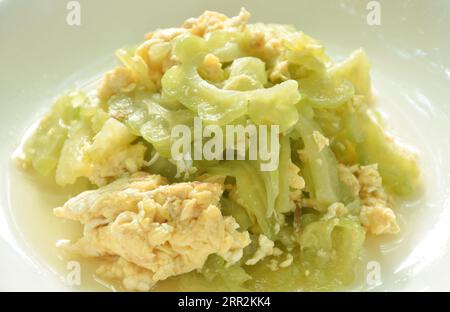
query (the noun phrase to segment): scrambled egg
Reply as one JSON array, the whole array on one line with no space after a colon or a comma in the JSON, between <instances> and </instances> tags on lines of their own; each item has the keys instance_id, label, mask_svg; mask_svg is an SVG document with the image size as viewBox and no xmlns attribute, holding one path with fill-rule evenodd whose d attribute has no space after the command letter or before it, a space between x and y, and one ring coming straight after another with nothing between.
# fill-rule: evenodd
<instances>
[{"instance_id":1,"label":"scrambled egg","mask_svg":"<svg viewBox=\"0 0 450 312\"><path fill-rule=\"evenodd\" d=\"M266 26L262 24L255 24L255 27L252 27L249 32L249 47L248 47L250 54L255 56L265 61L269 61L270 60L278 57L282 53L283 47L283 38L271 28Z\"/></svg>"},{"instance_id":2,"label":"scrambled egg","mask_svg":"<svg viewBox=\"0 0 450 312\"><path fill-rule=\"evenodd\" d=\"M269 256L273 256L273 258L266 264L270 270L275 271L281 268L285 268L291 265L294 259L292 253L287 253L285 260L279 260L280 256L283 255L283 251L275 246L275 243L268 238L264 235L260 234L258 238L258 248L255 252L252 257L245 262L245 264L250 266L256 264L265 258Z\"/></svg>"},{"instance_id":3,"label":"scrambled egg","mask_svg":"<svg viewBox=\"0 0 450 312\"><path fill-rule=\"evenodd\" d=\"M338 172L340 181L348 186L354 196L359 196L360 189L360 185L358 179L353 173L352 169L349 167L342 164L339 164L338 168Z\"/></svg>"},{"instance_id":4,"label":"scrambled egg","mask_svg":"<svg viewBox=\"0 0 450 312\"><path fill-rule=\"evenodd\" d=\"M324 136L318 131L313 131L313 133L312 135L314 140L318 147L320 153L325 147L329 146L329 139Z\"/></svg>"},{"instance_id":5,"label":"scrambled egg","mask_svg":"<svg viewBox=\"0 0 450 312\"><path fill-rule=\"evenodd\" d=\"M244 263L247 265L254 265L263 259L267 256L269 256L273 254L275 249L274 246L274 242L269 239L269 238L262 234L260 234L258 240L259 246L258 248L251 259L249 259Z\"/></svg>"},{"instance_id":6,"label":"scrambled egg","mask_svg":"<svg viewBox=\"0 0 450 312\"><path fill-rule=\"evenodd\" d=\"M293 208L300 205L300 204L302 197L302 192L305 187L305 181L301 175L300 174L300 168L295 165L295 164L291 162L289 168L289 185L290 189L289 196L293 204Z\"/></svg>"},{"instance_id":7,"label":"scrambled egg","mask_svg":"<svg viewBox=\"0 0 450 312\"><path fill-rule=\"evenodd\" d=\"M273 82L277 83L285 81L290 79L290 74L288 65L289 65L288 61L279 61L272 70L269 76L270 81Z\"/></svg>"},{"instance_id":8,"label":"scrambled egg","mask_svg":"<svg viewBox=\"0 0 450 312\"><path fill-rule=\"evenodd\" d=\"M146 192L150 191L162 185L168 184L168 180L158 175L151 175L142 172L138 172L128 177L123 177L108 185L95 190L86 191L70 199L62 207L54 208L54 213L57 217L61 217L79 222L83 224L87 224L96 220L99 222L117 217L118 214L125 211L137 211L137 205Z\"/></svg>"},{"instance_id":9,"label":"scrambled egg","mask_svg":"<svg viewBox=\"0 0 450 312\"><path fill-rule=\"evenodd\" d=\"M214 82L219 82L225 79L225 73L222 68L222 65L218 57L213 54L210 53L205 56L203 61L199 68L198 69L200 75L205 79Z\"/></svg>"},{"instance_id":10,"label":"scrambled egg","mask_svg":"<svg viewBox=\"0 0 450 312\"><path fill-rule=\"evenodd\" d=\"M155 39L167 42L172 40L177 37L189 31L184 28L174 27L175 28L171 28L159 29L150 33L146 34L145 39L149 40L151 39Z\"/></svg>"},{"instance_id":11,"label":"scrambled egg","mask_svg":"<svg viewBox=\"0 0 450 312\"><path fill-rule=\"evenodd\" d=\"M100 277L106 280L113 280L122 281L122 285L126 290L135 291L150 291L154 284L152 272L133 263L128 261L121 257L112 260L106 261L102 264L99 267L96 271L96 274Z\"/></svg>"},{"instance_id":12,"label":"scrambled egg","mask_svg":"<svg viewBox=\"0 0 450 312\"><path fill-rule=\"evenodd\" d=\"M223 29L230 28L242 30L244 29L250 17L250 13L246 10L242 8L238 16L230 18L223 14L217 12L211 11L206 11L201 15L197 18L190 18L183 23L183 28L187 29L194 35L202 37L208 33Z\"/></svg>"},{"instance_id":13,"label":"scrambled egg","mask_svg":"<svg viewBox=\"0 0 450 312\"><path fill-rule=\"evenodd\" d=\"M163 75L168 69L177 64L173 51L173 44L172 40L188 31L183 28L169 28L167 29L160 29L146 35L146 40L142 44L138 46L133 57L138 58L146 65L145 71L155 86L160 87L161 79ZM117 67L105 75L97 91L99 98L103 100L107 100L113 95L133 84L138 80L133 74L131 70L125 67Z\"/></svg>"},{"instance_id":14,"label":"scrambled egg","mask_svg":"<svg viewBox=\"0 0 450 312\"><path fill-rule=\"evenodd\" d=\"M376 235L387 234L395 234L399 232L399 227L396 221L396 217L392 209L381 205L376 205L372 206L363 206L361 210L360 219L363 225L367 228L369 232Z\"/></svg>"},{"instance_id":15,"label":"scrambled egg","mask_svg":"<svg viewBox=\"0 0 450 312\"><path fill-rule=\"evenodd\" d=\"M140 144L130 144L137 138L131 134L125 125L113 118L109 118L105 123L103 127L94 138L92 145L89 145L88 152L92 162L92 169L88 177L94 183L98 185L104 185L109 182L112 178L119 177L124 174L129 172L134 173L141 169L144 162L144 156L146 149L144 145Z\"/></svg>"},{"instance_id":16,"label":"scrambled egg","mask_svg":"<svg viewBox=\"0 0 450 312\"><path fill-rule=\"evenodd\" d=\"M272 271L276 271L281 268L286 268L290 266L293 262L294 258L292 254L291 253L287 253L285 260L282 260L280 263L280 260L276 259L269 259L271 260L267 263L267 267ZM280 256L281 254L276 255L275 253L274 256Z\"/></svg>"},{"instance_id":17,"label":"scrambled egg","mask_svg":"<svg viewBox=\"0 0 450 312\"><path fill-rule=\"evenodd\" d=\"M239 226L233 217L223 217L219 208L219 202L222 191L221 184L201 182L180 183L169 185L160 185L166 182L160 177L140 173L136 182L136 176L132 176L130 181L123 180L111 189L100 189L87 194L83 193L54 211L57 216L78 220L86 224L100 216L104 223L100 222L100 226L90 226L79 241L69 247L70 251L86 256L112 256L121 257L113 265L113 276L122 280L125 288L132 290L147 289L160 280L201 268L210 254L218 254L230 264L237 262L243 256L243 248L250 244L249 232L237 232ZM100 273L108 270L99 268ZM142 188L135 188L136 183Z\"/></svg>"},{"instance_id":18,"label":"scrambled egg","mask_svg":"<svg viewBox=\"0 0 450 312\"><path fill-rule=\"evenodd\" d=\"M118 93L125 88L132 84L136 82L133 73L130 69L123 67L116 67L116 68L106 73L97 91L97 95L98 95L100 99L105 100L109 99L113 95Z\"/></svg>"},{"instance_id":19,"label":"scrambled egg","mask_svg":"<svg viewBox=\"0 0 450 312\"><path fill-rule=\"evenodd\" d=\"M136 50L136 55L140 57L144 61L148 68L152 79L158 85L160 84L160 80L163 74L171 67L178 64L173 52L174 45L172 40L188 32L188 30L181 28L169 28L167 29L159 29L146 35L146 39Z\"/></svg>"},{"instance_id":20,"label":"scrambled egg","mask_svg":"<svg viewBox=\"0 0 450 312\"><path fill-rule=\"evenodd\" d=\"M357 172L358 179L361 189L359 194L363 204L360 215L360 219L363 225L367 228L369 232L376 235L385 234L395 234L399 232L399 227L396 221L396 217L393 211L389 206L389 199L382 185L382 180L376 164L366 166L361 166Z\"/></svg>"},{"instance_id":21,"label":"scrambled egg","mask_svg":"<svg viewBox=\"0 0 450 312\"><path fill-rule=\"evenodd\" d=\"M293 263L294 258L293 258L292 254L288 253L285 260L280 263L279 262L279 267L284 268L288 267L289 266Z\"/></svg>"},{"instance_id":22,"label":"scrambled egg","mask_svg":"<svg viewBox=\"0 0 450 312\"><path fill-rule=\"evenodd\" d=\"M344 204L342 203L337 202L332 204L327 208L327 212L325 214L322 218L324 220L328 220L332 219L336 217L341 217L345 215L348 211Z\"/></svg>"},{"instance_id":23,"label":"scrambled egg","mask_svg":"<svg viewBox=\"0 0 450 312\"><path fill-rule=\"evenodd\" d=\"M145 66L145 73L156 88L160 88L161 84L161 78L167 70L179 63L174 54L174 39L184 34L189 32L197 36L204 36L211 32L222 29L239 30L244 30L251 13L242 8L238 16L230 18L220 13L211 11L206 11L197 18L191 18L185 21L181 27L177 28L160 29L146 35L146 39L135 51L133 58L138 58ZM105 75L97 91L99 98L103 100L107 100L112 96L125 88L134 84L138 79L135 77L130 69L123 67L117 67ZM202 66L198 69L204 78L213 82L223 81L225 75L218 58L211 54L206 56Z\"/></svg>"},{"instance_id":24,"label":"scrambled egg","mask_svg":"<svg viewBox=\"0 0 450 312\"><path fill-rule=\"evenodd\" d=\"M358 194L361 200L362 206L360 214L360 220L369 233L376 235L387 234L395 234L399 232L399 227L396 221L396 217L394 212L390 207L389 198L382 185L382 179L380 175L376 164L365 166L356 165L351 167L346 167L342 165L339 168L339 174L340 180L348 185L354 193Z\"/></svg>"}]
</instances>

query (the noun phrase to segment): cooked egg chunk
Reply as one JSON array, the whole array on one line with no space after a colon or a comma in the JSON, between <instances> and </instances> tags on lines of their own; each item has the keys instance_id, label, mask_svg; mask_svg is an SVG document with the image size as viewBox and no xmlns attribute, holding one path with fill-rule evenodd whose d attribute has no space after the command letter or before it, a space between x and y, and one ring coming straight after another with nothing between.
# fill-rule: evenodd
<instances>
[{"instance_id":1,"label":"cooked egg chunk","mask_svg":"<svg viewBox=\"0 0 450 312\"><path fill-rule=\"evenodd\" d=\"M143 275L151 277L151 281L146 282L148 286L172 276L183 274L202 267L209 255L217 254L231 264L236 262L243 256L243 248L250 244L249 233L236 231L239 226L233 217L223 217L218 206L223 187L219 184L200 182L183 183L157 186L165 180L148 174L147 183L143 188L136 188L132 182L126 187L115 187L111 190L99 189L88 194L83 193L60 208L55 209L55 213L59 216L76 219L88 224L88 216L96 217L102 214L104 219L111 215L111 211L119 212L109 223L92 226L85 231L84 237L70 247L71 250L86 256L118 256L142 269L149 270ZM126 271L136 272L132 269L123 271L122 278L125 287L130 283ZM131 283L135 289L139 283ZM96 198L94 192L100 192ZM78 214L78 211L88 212Z\"/></svg>"},{"instance_id":2,"label":"cooked egg chunk","mask_svg":"<svg viewBox=\"0 0 450 312\"><path fill-rule=\"evenodd\" d=\"M359 218L361 223L369 233L376 235L389 234L395 234L399 232L399 227L396 220L396 215L392 209L389 197L382 185L382 179L376 164L364 166L359 165L347 166L339 164L339 177L342 182L347 185L354 195L359 196L362 205Z\"/></svg>"}]
</instances>

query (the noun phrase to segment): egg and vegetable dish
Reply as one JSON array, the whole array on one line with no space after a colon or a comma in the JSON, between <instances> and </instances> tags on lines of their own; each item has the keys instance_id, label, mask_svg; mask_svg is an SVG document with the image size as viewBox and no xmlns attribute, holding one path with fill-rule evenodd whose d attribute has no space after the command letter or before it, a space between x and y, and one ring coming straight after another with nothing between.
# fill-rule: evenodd
<instances>
[{"instance_id":1,"label":"egg and vegetable dish","mask_svg":"<svg viewBox=\"0 0 450 312\"><path fill-rule=\"evenodd\" d=\"M82 238L60 246L70 253L99 260L96 277L128 291L150 291L164 280L172 280L176 290L272 291L345 289L354 283L361 250L367 236L394 235L400 231L395 212L398 201L418 193L420 186L420 174L415 155L406 150L385 132L371 92L370 63L364 51L359 48L341 63L333 63L320 43L291 26L274 24L248 24L249 13L243 8L238 15L231 18L216 12L206 11L197 18L190 18L179 28L159 29L146 35L144 42L136 46L119 49L116 53L121 65L106 73L94 92L71 91L58 98L24 143L21 164L44 176L53 177L57 185L64 187L81 180L90 181L87 189L53 210L55 217L76 221L83 227ZM170 131L179 124L193 130L195 119L201 119L202 127L211 126L221 130L231 126L279 126L276 170L261 170L261 159L195 159L189 152L181 158L172 157L173 140ZM214 152L221 154L236 152L237 141ZM244 139L244 152L250 143Z\"/></svg>"}]
</instances>

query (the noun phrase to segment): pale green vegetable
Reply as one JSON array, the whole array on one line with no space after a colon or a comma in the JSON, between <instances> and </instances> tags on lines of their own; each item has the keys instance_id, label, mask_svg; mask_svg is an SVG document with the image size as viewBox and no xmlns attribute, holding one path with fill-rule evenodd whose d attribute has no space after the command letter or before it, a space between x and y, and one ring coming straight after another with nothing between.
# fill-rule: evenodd
<instances>
[{"instance_id":1,"label":"pale green vegetable","mask_svg":"<svg viewBox=\"0 0 450 312\"><path fill-rule=\"evenodd\" d=\"M283 136L280 141L280 149L279 164L277 172L278 172L279 178L278 194L275 205L275 210L280 213L285 213L291 211L294 205L290 202L289 193L290 188L289 183L290 179L289 175L290 175L289 171L291 160L291 152L290 141L289 136Z\"/></svg>"},{"instance_id":2,"label":"pale green vegetable","mask_svg":"<svg viewBox=\"0 0 450 312\"><path fill-rule=\"evenodd\" d=\"M154 102L147 102L148 118L147 120L140 129L141 134L144 139L151 143L159 154L164 157L170 157L171 136L171 132L174 127L178 125L185 125L191 128L193 127L193 121L194 115L189 110L185 109L173 111L169 111L158 104Z\"/></svg>"},{"instance_id":3,"label":"pale green vegetable","mask_svg":"<svg viewBox=\"0 0 450 312\"><path fill-rule=\"evenodd\" d=\"M358 221L351 220L345 217L339 219L335 218L327 220L320 219L315 215L305 215L302 221L303 230L300 236L299 241L303 266L310 270L311 279L318 279L328 283L332 282L340 284L346 284L351 283L354 279L355 271L354 267L358 257L360 249L365 239L365 231Z\"/></svg>"},{"instance_id":4,"label":"pale green vegetable","mask_svg":"<svg viewBox=\"0 0 450 312\"><path fill-rule=\"evenodd\" d=\"M368 97L371 95L371 87L370 70L371 66L367 56L363 50L359 49L352 53L347 59L340 63L334 65L330 68L329 72L330 76L335 79L342 80L347 80L353 84L356 94L364 95Z\"/></svg>"},{"instance_id":5,"label":"pale green vegetable","mask_svg":"<svg viewBox=\"0 0 450 312\"><path fill-rule=\"evenodd\" d=\"M232 121L248 113L251 119L257 124L274 124L280 126L280 131L285 131L294 125L297 120L297 113L295 105L300 99L300 95L297 89L297 81L287 81L271 88L246 91L226 90L220 89L201 78L197 71L197 67L202 58L208 51L208 43L199 37L187 36L176 43L176 54L181 61L183 65L173 67L165 73L162 79L162 88L164 93L176 99L185 106L200 116L205 122L223 125Z\"/></svg>"},{"instance_id":6,"label":"pale green vegetable","mask_svg":"<svg viewBox=\"0 0 450 312\"><path fill-rule=\"evenodd\" d=\"M111 179L119 177L129 171L133 172L140 169L143 163L144 156L146 149L142 144L130 144L138 138L132 134L125 125L112 118L107 119L103 124L103 126L98 133L92 125L92 117L86 116L72 123L69 132L68 138L64 143L61 153L56 172L56 183L63 186L75 183L78 178L84 177L89 179L93 184L102 185Z\"/></svg>"},{"instance_id":7,"label":"pale green vegetable","mask_svg":"<svg viewBox=\"0 0 450 312\"><path fill-rule=\"evenodd\" d=\"M227 266L226 262L220 257L216 255L210 255L208 258L202 269L198 272L191 272L174 279L179 283L179 291L210 291L213 284L214 286L214 291L244 291L249 290L244 287L244 283L252 278L238 263L230 266Z\"/></svg>"},{"instance_id":8,"label":"pale green vegetable","mask_svg":"<svg viewBox=\"0 0 450 312\"><path fill-rule=\"evenodd\" d=\"M150 90L155 90L156 86L149 76L149 72L147 64L144 61L139 55L133 55L133 51L129 51L125 49L120 49L116 51L116 57L128 68L132 71L140 83Z\"/></svg>"},{"instance_id":9,"label":"pale green vegetable","mask_svg":"<svg viewBox=\"0 0 450 312\"><path fill-rule=\"evenodd\" d=\"M175 165L166 158L159 156L158 156L156 160L148 167L148 171L154 174L158 174L168 178L171 181L176 181L175 177L177 172L177 169Z\"/></svg>"},{"instance_id":10,"label":"pale green vegetable","mask_svg":"<svg viewBox=\"0 0 450 312\"><path fill-rule=\"evenodd\" d=\"M232 265L227 267L226 262L220 257L216 255L213 255L209 257L202 270L202 274L205 276L208 281L212 282L218 278L222 280L228 288L233 289L237 286L242 286L245 282L251 278L239 264Z\"/></svg>"},{"instance_id":11,"label":"pale green vegetable","mask_svg":"<svg viewBox=\"0 0 450 312\"><path fill-rule=\"evenodd\" d=\"M383 185L388 191L400 196L412 196L418 193L421 186L420 176L420 172L416 156L412 154L399 145L391 137L387 136L380 124L374 116L372 111L368 110L367 112L360 112L355 115L356 121L359 132L360 140L354 140L359 162L366 165L376 163L383 180ZM354 134L352 138L357 138Z\"/></svg>"},{"instance_id":12,"label":"pale green vegetable","mask_svg":"<svg viewBox=\"0 0 450 312\"><path fill-rule=\"evenodd\" d=\"M285 291L312 290L317 290L313 289L307 288L305 284L305 272L300 265L298 265L300 253L297 246L291 253L295 260L290 266L283 268L279 268L275 271L270 270L270 262L269 258L265 259L256 265L246 267L246 272L253 278L246 283L249 290L254 291ZM285 256L279 257L284 261Z\"/></svg>"},{"instance_id":13,"label":"pale green vegetable","mask_svg":"<svg viewBox=\"0 0 450 312\"><path fill-rule=\"evenodd\" d=\"M242 91L247 91L252 90L259 89L263 88L266 83L267 85L267 77L265 67L265 63L259 59L254 57L243 57L233 61L233 62L228 69L229 73L229 77L223 84L223 89Z\"/></svg>"},{"instance_id":14,"label":"pale green vegetable","mask_svg":"<svg viewBox=\"0 0 450 312\"><path fill-rule=\"evenodd\" d=\"M232 121L247 113L247 102L245 98L240 98L238 91L227 91L221 90L201 78L195 67L189 68L179 66L175 66L166 72L162 79L162 84L163 92L175 98L189 109L198 114L201 119L207 122L223 125Z\"/></svg>"},{"instance_id":15,"label":"pale green vegetable","mask_svg":"<svg viewBox=\"0 0 450 312\"><path fill-rule=\"evenodd\" d=\"M332 149L338 160L343 163L351 165L358 163L367 165L376 163L383 180L383 185L385 189L394 194L400 196L411 196L418 193L421 186L419 165L415 155L406 150L385 133L380 120L367 101L364 96L357 96L352 101L336 110L317 110L315 116L318 121L323 128L325 134L332 139Z\"/></svg>"},{"instance_id":16,"label":"pale green vegetable","mask_svg":"<svg viewBox=\"0 0 450 312\"><path fill-rule=\"evenodd\" d=\"M230 79L243 75L252 78L255 82L259 83L259 88L262 88L267 82L267 76L265 68L265 63L259 59L254 57L244 57L236 59L231 65L230 68Z\"/></svg>"},{"instance_id":17,"label":"pale green vegetable","mask_svg":"<svg viewBox=\"0 0 450 312\"><path fill-rule=\"evenodd\" d=\"M240 226L241 231L242 230L246 230L250 228L253 224L244 207L243 207L238 203L228 198L224 197L223 197L221 201L221 208L222 214L226 216L230 216L234 217L234 218Z\"/></svg>"},{"instance_id":18,"label":"pale green vegetable","mask_svg":"<svg viewBox=\"0 0 450 312\"><path fill-rule=\"evenodd\" d=\"M92 144L90 144L88 153L90 158L95 161L100 160L106 156L104 155L112 155L119 150L126 147L134 141L137 137L130 132L123 124L112 118L110 118L104 123L102 128L96 133L93 139Z\"/></svg>"},{"instance_id":19,"label":"pale green vegetable","mask_svg":"<svg viewBox=\"0 0 450 312\"><path fill-rule=\"evenodd\" d=\"M350 100L354 94L354 89L352 84L346 80L337 81L326 76L313 76L304 79L298 80L300 92L302 96L302 100L314 107L323 108L334 108Z\"/></svg>"},{"instance_id":20,"label":"pale green vegetable","mask_svg":"<svg viewBox=\"0 0 450 312\"><path fill-rule=\"evenodd\" d=\"M56 183L63 186L75 183L78 177L87 176L91 170L89 164L85 150L94 135L94 133L90 127L89 123L84 120L73 123L70 129L67 140L64 143L61 153L56 172Z\"/></svg>"},{"instance_id":21,"label":"pale green vegetable","mask_svg":"<svg viewBox=\"0 0 450 312\"><path fill-rule=\"evenodd\" d=\"M108 102L108 111L110 115L126 124L132 133L136 135L140 135L140 129L148 118L148 112L146 108L145 101L152 97L152 93L143 89L136 89L129 93L121 93L111 97Z\"/></svg>"},{"instance_id":22,"label":"pale green vegetable","mask_svg":"<svg viewBox=\"0 0 450 312\"><path fill-rule=\"evenodd\" d=\"M47 175L53 172L57 166L61 151L68 134L68 129L72 121L79 118L80 108L87 99L85 94L81 92L72 92L62 96L56 101L51 110L42 118L33 134L29 137L24 145L23 149L25 157L24 161L31 166L42 175Z\"/></svg>"},{"instance_id":23,"label":"pale green vegetable","mask_svg":"<svg viewBox=\"0 0 450 312\"><path fill-rule=\"evenodd\" d=\"M194 115L192 112L186 109L178 109L178 104L172 102L168 99L159 97L145 90L136 90L128 94L124 93L114 96L108 101L109 111L111 115L125 123L133 134L141 136L147 141L151 143L157 152L164 157L170 157L171 137L171 132L174 126L179 125L186 125L192 128Z\"/></svg>"},{"instance_id":24,"label":"pale green vegetable","mask_svg":"<svg viewBox=\"0 0 450 312\"><path fill-rule=\"evenodd\" d=\"M293 127L298 122L298 113L294 106L301 99L300 95L297 89L297 83L291 79L287 81L267 89L260 89L253 91L255 101L250 100L248 106L248 112L250 117L256 124L273 125L278 125L281 133Z\"/></svg>"},{"instance_id":25,"label":"pale green vegetable","mask_svg":"<svg viewBox=\"0 0 450 312\"><path fill-rule=\"evenodd\" d=\"M326 55L322 45L314 39L301 32L297 32L288 36L287 40L284 41L284 45L286 49L285 54L286 59L289 61L290 70L291 77L295 79L300 79L308 77L312 75L323 75L326 70L329 60L328 56Z\"/></svg>"},{"instance_id":26,"label":"pale green vegetable","mask_svg":"<svg viewBox=\"0 0 450 312\"><path fill-rule=\"evenodd\" d=\"M271 194L272 189L267 189L268 185L268 180L263 177L269 173L259 171L259 163L255 161L231 161L227 162L224 162L215 167L208 168L208 173L215 175L230 176L235 177L237 190L240 198L244 204L244 207L249 215L255 217L260 231L270 238L274 236L274 229L273 206L275 196Z\"/></svg>"},{"instance_id":27,"label":"pale green vegetable","mask_svg":"<svg viewBox=\"0 0 450 312\"><path fill-rule=\"evenodd\" d=\"M241 47L241 43L243 38L243 34L239 32L233 32L219 30L209 34L206 39L208 43L209 50L223 62L232 62L233 60L247 56Z\"/></svg>"},{"instance_id":28,"label":"pale green vegetable","mask_svg":"<svg viewBox=\"0 0 450 312\"><path fill-rule=\"evenodd\" d=\"M308 112L304 111L308 108L303 106L299 115L299 122L296 127L296 130L300 133L304 146L303 152L306 158L304 159L303 170L307 171L311 178L310 184L309 188L313 196L322 206L324 208L333 203L340 201L339 195L338 164L334 155L329 146L320 147L314 139L314 132L322 133L322 130L312 118L307 116Z\"/></svg>"}]
</instances>

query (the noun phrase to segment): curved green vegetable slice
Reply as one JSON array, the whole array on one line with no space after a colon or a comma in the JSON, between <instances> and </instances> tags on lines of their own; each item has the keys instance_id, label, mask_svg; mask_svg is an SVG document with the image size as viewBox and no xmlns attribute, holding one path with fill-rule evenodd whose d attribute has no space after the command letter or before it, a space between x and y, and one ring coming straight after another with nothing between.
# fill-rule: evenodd
<instances>
[{"instance_id":1,"label":"curved green vegetable slice","mask_svg":"<svg viewBox=\"0 0 450 312\"><path fill-rule=\"evenodd\" d=\"M147 141L151 143L159 154L164 157L170 157L171 135L172 128L176 125L186 125L192 128L194 115L192 112L185 108L172 110L166 108L162 105L172 108L176 107L177 103L172 103L167 99L163 99L148 91L144 90L135 90L130 93L124 93L113 96L108 102L110 115L125 123L133 134L141 136Z\"/></svg>"},{"instance_id":2,"label":"curved green vegetable slice","mask_svg":"<svg viewBox=\"0 0 450 312\"><path fill-rule=\"evenodd\" d=\"M124 49L120 49L116 51L116 57L128 68L132 71L139 82L150 90L155 90L156 86L149 76L149 72L148 67L144 60L138 55L134 55L128 51Z\"/></svg>"},{"instance_id":3,"label":"curved green vegetable slice","mask_svg":"<svg viewBox=\"0 0 450 312\"><path fill-rule=\"evenodd\" d=\"M209 174L235 177L236 181L237 191L241 200L245 203L244 207L251 216L255 216L260 229L267 237L272 238L274 237L274 220L271 216L273 212L270 206L269 199L274 197L268 194L273 190L267 190L267 182L262 175L262 173L259 169L259 163L255 161L226 161L215 167L206 169Z\"/></svg>"},{"instance_id":4,"label":"curved green vegetable slice","mask_svg":"<svg viewBox=\"0 0 450 312\"><path fill-rule=\"evenodd\" d=\"M286 49L285 54L286 59L287 59L292 67L298 67L302 69L303 76L308 76L312 74L323 74L325 71L330 58L325 54L323 46L315 40L302 32L292 34L284 40L284 45ZM306 77L297 77L301 79Z\"/></svg>"},{"instance_id":5,"label":"curved green vegetable slice","mask_svg":"<svg viewBox=\"0 0 450 312\"><path fill-rule=\"evenodd\" d=\"M238 91L221 90L201 78L197 71L196 67L176 66L166 72L162 79L162 87L165 93L175 98L185 106L194 112L198 113L199 117L206 122L222 125L229 123L243 115L247 112L247 98L240 95Z\"/></svg>"},{"instance_id":6,"label":"curved green vegetable slice","mask_svg":"<svg viewBox=\"0 0 450 312\"><path fill-rule=\"evenodd\" d=\"M238 263L228 266L226 262L219 256L214 254L209 256L202 269L197 272L193 272L174 278L179 286L179 291L211 291L211 284L215 285L213 290L220 291L245 291L247 290L244 283L252 278Z\"/></svg>"},{"instance_id":7,"label":"curved green vegetable slice","mask_svg":"<svg viewBox=\"0 0 450 312\"><path fill-rule=\"evenodd\" d=\"M256 124L275 125L279 125L280 132L284 132L294 126L298 120L298 113L297 109L294 109L296 104L300 101L301 97L298 91L298 85L296 81L292 80L288 80L280 84L278 84L270 88L253 90L254 94L248 104L248 113L250 117Z\"/></svg>"},{"instance_id":8,"label":"curved green vegetable slice","mask_svg":"<svg viewBox=\"0 0 450 312\"><path fill-rule=\"evenodd\" d=\"M140 127L140 132L144 139L151 143L162 157L170 157L171 139L171 130L177 125L186 125L192 128L194 116L192 112L186 109L171 111L165 109L156 103L150 101L146 102L148 111L148 120Z\"/></svg>"},{"instance_id":9,"label":"curved green vegetable slice","mask_svg":"<svg viewBox=\"0 0 450 312\"><path fill-rule=\"evenodd\" d=\"M166 72L162 79L162 87L164 92L170 96L175 98L186 107L195 112L206 122L222 125L229 123L242 116L248 112L253 121L258 124L276 124L280 125L280 131L284 131L295 124L297 115L295 105L300 99L300 95L297 89L298 85L296 81L286 81L271 88L246 91L224 90L216 87L201 78L197 71L198 63L208 51L208 43L199 37L189 36L180 40L176 46L176 53L183 64L179 66L175 66Z\"/></svg>"},{"instance_id":10,"label":"curved green vegetable slice","mask_svg":"<svg viewBox=\"0 0 450 312\"><path fill-rule=\"evenodd\" d=\"M242 41L242 34L238 32L222 31L219 30L212 33L209 33L206 39L208 43L208 46L212 53L223 63L231 62L236 59L246 56L245 52L242 50L240 42Z\"/></svg>"},{"instance_id":11,"label":"curved green vegetable slice","mask_svg":"<svg viewBox=\"0 0 450 312\"><path fill-rule=\"evenodd\" d=\"M243 207L238 203L228 198L222 196L221 201L221 210L223 215L226 216L230 216L234 217L234 218L239 225L239 229L244 230L246 230L250 228L253 224L248 215L244 207Z\"/></svg>"},{"instance_id":12,"label":"curved green vegetable slice","mask_svg":"<svg viewBox=\"0 0 450 312\"><path fill-rule=\"evenodd\" d=\"M138 94L128 95L130 94L121 93L123 94L114 95L108 102L108 110L110 115L115 118L125 123L133 134L140 135L140 129L145 122L148 118L148 113L146 110L142 100Z\"/></svg>"},{"instance_id":13,"label":"curved green vegetable slice","mask_svg":"<svg viewBox=\"0 0 450 312\"><path fill-rule=\"evenodd\" d=\"M357 220L352 220L345 218L335 218L327 220L320 219L316 216L311 216L305 215L303 219L302 226L303 230L300 236L299 240L303 265L310 268L311 272L311 277L326 281L338 281L343 284L351 283L354 279L355 275L355 263L358 258L360 250L365 239L365 230Z\"/></svg>"},{"instance_id":14,"label":"curved green vegetable slice","mask_svg":"<svg viewBox=\"0 0 450 312\"><path fill-rule=\"evenodd\" d=\"M289 171L291 159L291 152L290 141L289 136L283 136L280 140L280 151L278 172L279 176L279 188L278 196L275 203L275 210L280 213L284 213L288 212L292 210L292 206L290 202L289 193L290 188L289 183Z\"/></svg>"},{"instance_id":15,"label":"curved green vegetable slice","mask_svg":"<svg viewBox=\"0 0 450 312\"><path fill-rule=\"evenodd\" d=\"M57 99L50 112L45 115L38 125L36 129L23 146L24 158L25 163L30 164L38 172L43 175L47 175L54 171L57 166L64 143L68 135L68 129L72 121L78 119L80 115L80 108L88 100L85 94L77 91L66 94Z\"/></svg>"},{"instance_id":16,"label":"curved green vegetable slice","mask_svg":"<svg viewBox=\"0 0 450 312\"><path fill-rule=\"evenodd\" d=\"M411 196L418 193L421 186L419 166L415 155L406 150L390 137L386 133L379 119L375 116L375 112L371 109L367 100L364 96L357 95L346 104L334 110L316 110L315 118L321 125L327 136L333 139L331 146L339 162L349 165L352 165L357 163L365 165L377 163L380 174L383 180L383 185L387 191L399 196Z\"/></svg>"},{"instance_id":17,"label":"curved green vegetable slice","mask_svg":"<svg viewBox=\"0 0 450 312\"><path fill-rule=\"evenodd\" d=\"M302 96L302 101L305 101L313 107L322 108L335 108L350 100L355 93L353 85L348 80L342 80L338 82L325 76L314 76L299 80L298 79L299 89Z\"/></svg>"},{"instance_id":18,"label":"curved green vegetable slice","mask_svg":"<svg viewBox=\"0 0 450 312\"><path fill-rule=\"evenodd\" d=\"M252 78L256 81L260 83L262 88L267 82L267 76L265 67L265 63L259 59L254 57L243 57L237 59L231 64L230 69L230 78L235 77L240 75L244 75Z\"/></svg>"},{"instance_id":19,"label":"curved green vegetable slice","mask_svg":"<svg viewBox=\"0 0 450 312\"><path fill-rule=\"evenodd\" d=\"M421 186L420 172L416 156L399 145L392 138L387 135L382 127L374 116L373 112L369 110L366 112L357 113L355 117L360 134L364 137L356 145L356 150L359 156L359 162L366 165L377 163L380 174L383 180L383 185L387 191L391 192L399 196L412 196L418 193Z\"/></svg>"},{"instance_id":20,"label":"curved green vegetable slice","mask_svg":"<svg viewBox=\"0 0 450 312\"><path fill-rule=\"evenodd\" d=\"M305 111L307 107L303 104L300 110L299 121L295 128L300 134L304 144L304 148L303 152L306 158L303 166L312 179L311 184L309 187L316 199L323 209L326 209L328 205L340 201L339 194L338 164L334 155L330 148L327 145L320 148L315 140L313 135L315 131L322 133L322 130L312 118L308 116L308 112Z\"/></svg>"},{"instance_id":21,"label":"curved green vegetable slice","mask_svg":"<svg viewBox=\"0 0 450 312\"><path fill-rule=\"evenodd\" d=\"M352 83L355 89L355 94L364 95L368 97L371 95L371 87L370 70L371 66L367 56L364 51L364 50L360 49L353 52L347 59L340 63L333 65L329 70L330 77L334 79L343 80L347 80Z\"/></svg>"},{"instance_id":22,"label":"curved green vegetable slice","mask_svg":"<svg viewBox=\"0 0 450 312\"><path fill-rule=\"evenodd\" d=\"M75 183L78 177L88 176L90 171L89 163L85 149L88 142L90 142L95 133L92 130L88 122L84 120L79 120L81 121L74 122L70 128L67 140L65 140L64 145L61 151L60 159L57 166L55 179L56 179L57 184L63 186Z\"/></svg>"}]
</instances>

